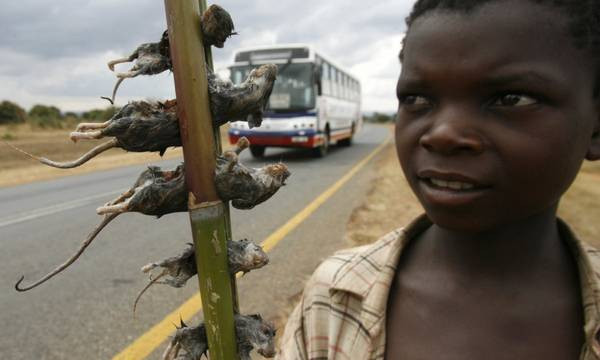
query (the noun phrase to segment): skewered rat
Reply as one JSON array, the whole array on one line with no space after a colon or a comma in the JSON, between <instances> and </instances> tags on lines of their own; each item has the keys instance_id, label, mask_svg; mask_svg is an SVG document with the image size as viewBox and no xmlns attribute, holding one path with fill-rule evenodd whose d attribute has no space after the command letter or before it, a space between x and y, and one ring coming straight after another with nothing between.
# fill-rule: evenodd
<instances>
[{"instance_id":1,"label":"skewered rat","mask_svg":"<svg viewBox=\"0 0 600 360\"><path fill-rule=\"evenodd\" d=\"M150 281L140 292L136 298L133 308L134 314L138 302L145 291L154 284L166 284L176 288L184 286L189 279L197 274L195 248L193 244L189 244L190 246L179 255L165 259L161 261L148 264L141 268L144 273L149 273L154 269L159 267L164 269L155 277L150 276ZM238 241L228 241L227 244L229 270L232 275L241 272L246 273L264 266L269 262L267 254L263 251L261 247L247 239L242 239Z\"/></svg>"},{"instance_id":2,"label":"skewered rat","mask_svg":"<svg viewBox=\"0 0 600 360\"><path fill-rule=\"evenodd\" d=\"M132 54L127 57L116 59L109 62L108 67L113 72L115 65L122 63L135 61L134 65L129 71L116 74L118 80L114 87L111 98L103 97L113 103L115 99L117 90L120 85L125 78L131 78L141 75L153 75L161 73L167 70L172 70L168 31L164 31L159 42L153 43L145 43L137 47ZM222 8L217 5L211 5L203 14L201 18L201 30L203 34L203 41L205 46L209 46L213 45L222 49L227 38L236 34L233 30L234 25L230 15Z\"/></svg>"},{"instance_id":3,"label":"skewered rat","mask_svg":"<svg viewBox=\"0 0 600 360\"><path fill-rule=\"evenodd\" d=\"M275 346L274 342L275 334L275 330L273 326L262 319L261 315L256 314L252 315L235 315L235 326L238 349L238 354L241 360L251 360L250 353L253 349L257 349L258 353L269 358L275 356ZM197 326L189 327L182 321L163 355L163 360L172 360L176 359L185 360L200 360L208 351L208 343L206 335L206 329L203 323ZM182 348L186 353L178 357L179 353Z\"/></svg>"},{"instance_id":4,"label":"skewered rat","mask_svg":"<svg viewBox=\"0 0 600 360\"><path fill-rule=\"evenodd\" d=\"M90 233L77 251L68 260L34 283L24 287L20 287L23 277L15 285L16 291L25 291L33 288L45 282L65 269L75 261L91 243L104 227L121 213L134 212L160 217L170 213L188 211L188 193L185 183L184 165L182 164L173 170L163 171L158 167L152 166L142 172L132 187L112 201L97 209L98 214L105 216L101 223ZM246 138L240 138L235 151L228 151L217 157L217 167L215 173L215 184L218 194L222 201L232 200L232 206L241 209L249 209L266 200L278 191L290 174L285 165L281 163L267 165L261 168L248 168L238 161L238 154L250 145Z\"/></svg>"}]
</instances>

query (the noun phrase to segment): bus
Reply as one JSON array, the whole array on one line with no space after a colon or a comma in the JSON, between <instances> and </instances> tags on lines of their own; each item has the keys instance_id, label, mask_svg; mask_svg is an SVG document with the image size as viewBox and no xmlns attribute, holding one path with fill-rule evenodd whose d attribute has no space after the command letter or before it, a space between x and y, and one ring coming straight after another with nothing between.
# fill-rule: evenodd
<instances>
[{"instance_id":1,"label":"bus","mask_svg":"<svg viewBox=\"0 0 600 360\"><path fill-rule=\"evenodd\" d=\"M318 158L326 155L330 145L351 146L355 133L362 127L361 98L361 85L357 78L309 45L303 44L288 44L239 50L234 53L233 64L229 67L231 81L235 84L240 84L245 80L251 70L263 64L270 63L278 65L278 74L260 127L250 129L246 123L239 121L230 123L229 140L233 145L242 136L247 137L251 144L250 149L253 157L262 157L267 147L285 147L308 148Z\"/></svg>"}]
</instances>

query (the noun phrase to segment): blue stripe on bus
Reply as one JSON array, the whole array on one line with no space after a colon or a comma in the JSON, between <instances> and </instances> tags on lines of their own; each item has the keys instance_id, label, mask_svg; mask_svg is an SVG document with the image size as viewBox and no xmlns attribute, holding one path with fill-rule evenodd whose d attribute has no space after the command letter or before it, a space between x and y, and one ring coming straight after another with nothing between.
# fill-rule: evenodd
<instances>
[{"instance_id":1,"label":"blue stripe on bus","mask_svg":"<svg viewBox=\"0 0 600 360\"><path fill-rule=\"evenodd\" d=\"M302 112L298 112L280 113L265 113L263 114L263 118L292 118L297 117L312 116L316 116L317 113L313 111L312 112L306 111Z\"/></svg>"},{"instance_id":2,"label":"blue stripe on bus","mask_svg":"<svg viewBox=\"0 0 600 360\"><path fill-rule=\"evenodd\" d=\"M276 137L285 136L312 136L316 135L316 130L305 130L283 131L270 131L268 132L254 131L235 129L230 128L228 132L229 134L237 136L278 136ZM301 131L304 134L300 134Z\"/></svg>"}]
</instances>

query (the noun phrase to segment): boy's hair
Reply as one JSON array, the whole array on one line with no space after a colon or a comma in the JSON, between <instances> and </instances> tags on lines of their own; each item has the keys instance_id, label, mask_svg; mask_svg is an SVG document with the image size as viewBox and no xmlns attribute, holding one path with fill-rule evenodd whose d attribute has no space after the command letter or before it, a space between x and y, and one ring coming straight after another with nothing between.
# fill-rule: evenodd
<instances>
[{"instance_id":1,"label":"boy's hair","mask_svg":"<svg viewBox=\"0 0 600 360\"><path fill-rule=\"evenodd\" d=\"M570 18L569 30L574 41L575 46L581 49L588 49L596 64L596 68L598 73L597 78L600 76L600 0L528 0L535 3L560 8ZM455 11L467 13L484 4L499 0L417 0L410 14L406 19L408 30L416 19L430 11L438 9ZM594 96L600 95L600 81L597 81L594 91ZM402 60L402 51L400 57Z\"/></svg>"}]
</instances>

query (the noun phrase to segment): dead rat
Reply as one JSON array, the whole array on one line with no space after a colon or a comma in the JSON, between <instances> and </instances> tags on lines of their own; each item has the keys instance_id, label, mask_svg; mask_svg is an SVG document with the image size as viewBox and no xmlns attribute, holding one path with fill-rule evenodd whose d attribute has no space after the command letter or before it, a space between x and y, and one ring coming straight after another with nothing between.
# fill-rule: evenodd
<instances>
[{"instance_id":1,"label":"dead rat","mask_svg":"<svg viewBox=\"0 0 600 360\"><path fill-rule=\"evenodd\" d=\"M258 127L261 125L264 110L267 104L275 82L278 70L276 65L272 64L266 64L252 70L245 81L239 85L235 85L230 81L221 79L211 72L208 72L208 85L211 108L214 123L219 126L230 121L247 121L249 128Z\"/></svg>"},{"instance_id":2,"label":"dead rat","mask_svg":"<svg viewBox=\"0 0 600 360\"><path fill-rule=\"evenodd\" d=\"M117 147L133 152L157 151L162 155L168 147L181 146L176 99L163 102L133 101L124 106L108 120L102 123L80 123L70 136L73 141L111 137L112 139L95 147L76 160L64 162L57 162L44 157L36 156L5 142L10 147L46 165L58 168L73 168L83 164L104 151ZM277 69L275 65L268 64L252 70L244 84L236 85L219 79L213 74L209 74L209 89L210 103L214 126L220 126L229 121L235 121L239 120L248 121L250 127L259 126L262 120L263 109L268 100L276 77Z\"/></svg>"},{"instance_id":3,"label":"dead rat","mask_svg":"<svg viewBox=\"0 0 600 360\"><path fill-rule=\"evenodd\" d=\"M154 284L166 284L176 288L184 286L188 279L196 275L197 271L194 244L189 244L190 246L179 255L165 259L161 261L145 265L142 269L143 273L148 273L157 267L164 268L156 277L150 276L150 281L139 293L134 302L133 311L135 313L138 301L147 289ZM229 270L232 275L241 272L246 273L252 270L260 268L268 264L269 260L267 255L260 246L247 239L243 239L238 241L228 241L227 244ZM166 276L164 280L161 279Z\"/></svg>"},{"instance_id":4,"label":"dead rat","mask_svg":"<svg viewBox=\"0 0 600 360\"><path fill-rule=\"evenodd\" d=\"M284 163L270 164L260 168L250 168L242 164L238 160L239 153L250 145L249 141L245 137L241 137L237 144L237 150L234 152L230 151L226 152L221 156L217 157L217 165L215 175L215 184L220 198L223 199L231 200L232 206L238 209L250 209L271 197L280 187L285 185L285 180L289 177L290 173Z\"/></svg>"},{"instance_id":5,"label":"dead rat","mask_svg":"<svg viewBox=\"0 0 600 360\"><path fill-rule=\"evenodd\" d=\"M173 170L163 171L158 167L152 166L142 172L132 187L112 201L97 209L97 213L105 216L103 220L90 234L81 246L79 250L66 261L41 279L26 287L18 287L25 277L19 280L15 286L16 291L25 291L33 288L41 284L65 269L77 259L106 225L121 213L134 212L160 217L170 213L188 211L188 193L185 183L184 165L182 164ZM215 171L215 184L218 194L222 201L232 200L232 206L241 209L249 209L271 197L281 186L285 185L285 181L290 174L285 165L281 163L268 165L261 168L249 168L238 162L238 154L249 146L249 141L243 137L238 141L237 148L233 151L228 151L217 157L217 167Z\"/></svg>"},{"instance_id":6,"label":"dead rat","mask_svg":"<svg viewBox=\"0 0 600 360\"><path fill-rule=\"evenodd\" d=\"M155 43L146 43L137 47L132 54L127 57L113 60L108 63L109 70L113 71L116 64L135 61L134 65L129 71L116 74L118 80L114 87L111 98L103 97L113 103L116 95L117 90L121 83L126 78L131 78L141 75L153 75L161 73L167 70L172 70L172 65L170 57L169 41L168 32L164 31L160 41ZM227 38L238 33L233 32L234 25L230 15L222 8L217 5L211 5L203 14L201 18L201 29L203 36L204 45L209 46L213 45L222 49Z\"/></svg>"},{"instance_id":7,"label":"dead rat","mask_svg":"<svg viewBox=\"0 0 600 360\"><path fill-rule=\"evenodd\" d=\"M217 157L215 173L215 185L219 198L223 201L231 201L234 207L240 209L250 209L271 197L281 186L285 185L285 181L290 174L285 165L281 163L267 165L261 168L250 168L238 162L238 155L250 145L246 137L240 138L234 151L227 151ZM132 188L113 201L97 209L98 214L105 214L129 212L138 212L148 215L162 216L169 213L187 211L187 190L185 184L184 167L182 163L173 171L163 171L156 167L151 167L142 173Z\"/></svg>"},{"instance_id":8,"label":"dead rat","mask_svg":"<svg viewBox=\"0 0 600 360\"><path fill-rule=\"evenodd\" d=\"M84 139L100 139L106 137L114 137L110 140L95 147L76 160L63 162L54 161L44 157L36 156L7 143L12 148L46 165L57 168L73 168L81 165L103 152L112 148L121 148L127 151L135 152L158 151L162 157L168 146L181 146L181 141L178 122L176 100L162 102L132 101L119 110L108 120L102 123L80 123L74 132L70 134L71 140L76 141Z\"/></svg>"},{"instance_id":9,"label":"dead rat","mask_svg":"<svg viewBox=\"0 0 600 360\"><path fill-rule=\"evenodd\" d=\"M150 167L141 174L136 181L133 187L105 206L109 206L113 205L117 206L127 199L129 201L133 200L131 206L139 212L149 215L154 215L158 217L169 213L187 210L187 192L184 181L183 164L172 171L163 171L156 167ZM23 275L15 285L15 289L21 292L29 290L34 288L45 282L62 271L75 262L96 237L104 227L122 212L115 211L106 215L98 226L90 233L77 251L65 262L37 281L30 285L24 287L20 287L21 282L25 279ZM136 193L136 189L147 189L153 188L155 191L141 191ZM139 195L133 199L131 199L134 193ZM160 191L156 192L156 187L160 187Z\"/></svg>"},{"instance_id":10,"label":"dead rat","mask_svg":"<svg viewBox=\"0 0 600 360\"><path fill-rule=\"evenodd\" d=\"M274 342L275 334L274 326L263 320L261 316L257 314L251 315L243 315L235 314L235 325L238 354L241 360L251 360L250 353L255 347L258 353L265 357L275 357L275 346ZM182 320L179 328L177 328L176 332L164 353L162 359L167 360L181 359L182 360L200 360L202 356L207 354L208 349L208 344L205 326L203 323L194 327L188 327ZM186 353L178 357L179 352L182 348Z\"/></svg>"}]
</instances>

